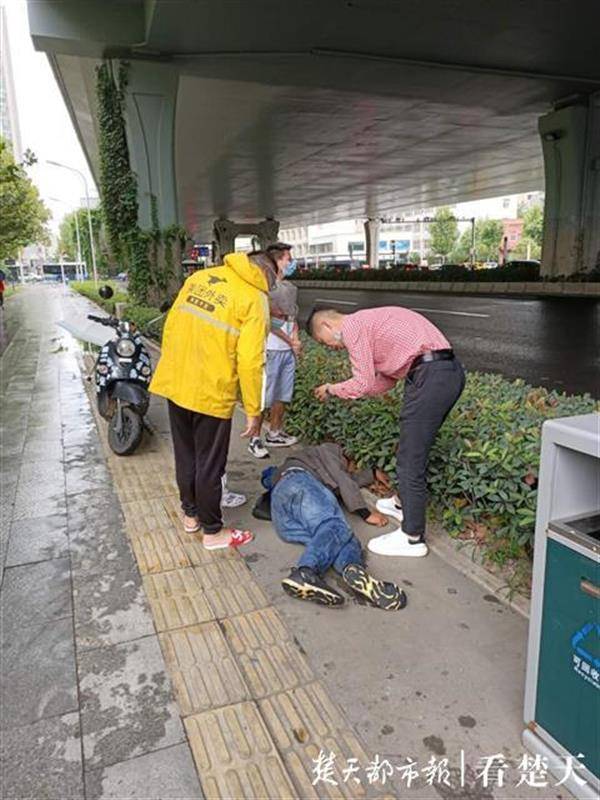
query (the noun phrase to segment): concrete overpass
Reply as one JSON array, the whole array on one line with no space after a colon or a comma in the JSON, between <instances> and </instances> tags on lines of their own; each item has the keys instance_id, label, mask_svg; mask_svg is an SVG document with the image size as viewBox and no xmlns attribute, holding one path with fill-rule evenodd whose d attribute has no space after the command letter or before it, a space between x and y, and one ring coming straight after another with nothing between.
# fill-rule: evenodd
<instances>
[{"instance_id":1,"label":"concrete overpass","mask_svg":"<svg viewBox=\"0 0 600 800\"><path fill-rule=\"evenodd\" d=\"M158 197L161 226L180 220L200 241L218 238L225 249L235 228L222 223L214 234L215 219L247 223L275 219L285 227L364 216L370 241L377 243L376 219L415 208L545 188L547 201L543 261L546 274L563 274L597 266L600 252L600 64L597 56L600 9L594 0L305 0L29 0L30 31L36 48L47 52L93 171L97 175L97 128L94 69L102 58L126 58L132 63L127 102L127 120L132 163L138 175L141 225L150 226L150 194ZM277 227L269 224L260 232L268 238Z\"/></svg>"}]
</instances>

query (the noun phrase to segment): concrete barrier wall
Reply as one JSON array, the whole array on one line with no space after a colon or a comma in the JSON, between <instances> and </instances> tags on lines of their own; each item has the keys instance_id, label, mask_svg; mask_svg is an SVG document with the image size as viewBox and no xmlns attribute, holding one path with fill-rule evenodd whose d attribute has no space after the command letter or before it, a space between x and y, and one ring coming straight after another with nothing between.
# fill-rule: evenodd
<instances>
[{"instance_id":1,"label":"concrete barrier wall","mask_svg":"<svg viewBox=\"0 0 600 800\"><path fill-rule=\"evenodd\" d=\"M531 282L479 282L389 281L335 281L301 280L294 283L300 288L349 290L410 291L425 293L444 293L533 296L593 297L600 298L600 283L579 283L559 282L553 283Z\"/></svg>"}]
</instances>

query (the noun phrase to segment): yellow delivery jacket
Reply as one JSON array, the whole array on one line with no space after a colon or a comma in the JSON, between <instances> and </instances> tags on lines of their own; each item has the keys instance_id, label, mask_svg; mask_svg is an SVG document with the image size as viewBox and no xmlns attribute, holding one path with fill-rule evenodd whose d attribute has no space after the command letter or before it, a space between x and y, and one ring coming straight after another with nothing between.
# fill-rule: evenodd
<instances>
[{"instance_id":1,"label":"yellow delivery jacket","mask_svg":"<svg viewBox=\"0 0 600 800\"><path fill-rule=\"evenodd\" d=\"M218 418L230 419L233 415L236 402L240 393L245 411L249 416L258 416L262 410L265 345L269 327L268 284L262 270L251 263L246 254L227 254L224 265L196 272L186 280L167 317L163 333L162 353L150 386L151 392L169 399L183 408Z\"/></svg>"}]
</instances>

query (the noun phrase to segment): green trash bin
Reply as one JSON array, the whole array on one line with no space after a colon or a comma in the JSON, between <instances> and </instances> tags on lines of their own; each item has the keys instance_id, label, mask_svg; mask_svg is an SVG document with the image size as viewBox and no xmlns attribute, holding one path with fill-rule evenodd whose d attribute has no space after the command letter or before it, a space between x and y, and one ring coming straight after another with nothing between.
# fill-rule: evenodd
<instances>
[{"instance_id":1,"label":"green trash bin","mask_svg":"<svg viewBox=\"0 0 600 800\"><path fill-rule=\"evenodd\" d=\"M564 785L577 797L598 799L600 790L600 415L587 415L546 422L543 430L534 565L525 704L525 730L522 739L527 748L547 759L549 768L560 780L573 766L573 774ZM560 517L578 507L582 512Z\"/></svg>"}]
</instances>

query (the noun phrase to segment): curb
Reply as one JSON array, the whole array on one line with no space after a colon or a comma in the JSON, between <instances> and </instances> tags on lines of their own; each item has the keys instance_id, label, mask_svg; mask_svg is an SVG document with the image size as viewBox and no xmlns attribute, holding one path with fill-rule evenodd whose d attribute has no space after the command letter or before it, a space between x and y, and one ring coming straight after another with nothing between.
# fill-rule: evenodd
<instances>
[{"instance_id":1,"label":"curb","mask_svg":"<svg viewBox=\"0 0 600 800\"><path fill-rule=\"evenodd\" d=\"M340 281L298 280L293 282L300 289L319 289L393 291L471 295L494 295L528 297L571 297L600 298L600 283L577 283L561 282L557 283L529 282L444 282L422 281Z\"/></svg>"}]
</instances>

